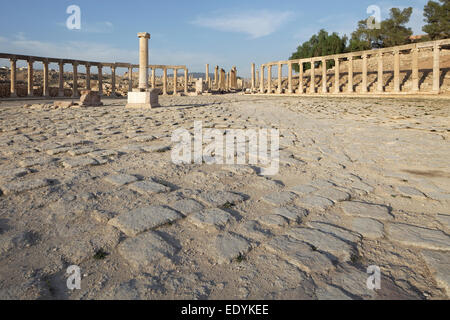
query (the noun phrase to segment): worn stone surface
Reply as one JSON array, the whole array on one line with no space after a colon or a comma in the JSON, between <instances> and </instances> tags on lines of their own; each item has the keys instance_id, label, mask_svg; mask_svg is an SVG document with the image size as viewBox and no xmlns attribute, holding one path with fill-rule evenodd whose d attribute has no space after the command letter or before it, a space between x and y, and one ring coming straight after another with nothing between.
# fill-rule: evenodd
<instances>
[{"instance_id":1,"label":"worn stone surface","mask_svg":"<svg viewBox=\"0 0 450 320\"><path fill-rule=\"evenodd\" d=\"M231 262L236 259L244 256L251 248L251 243L247 240L241 236L227 232L224 234L220 234L216 237L214 245L214 252L218 263L221 264Z\"/></svg>"},{"instance_id":2,"label":"worn stone surface","mask_svg":"<svg viewBox=\"0 0 450 320\"><path fill-rule=\"evenodd\" d=\"M410 246L414 246L422 248L438 250L450 250L450 237L442 231L419 227L417 226L399 223L392 223L387 225L387 231L388 235L391 240L396 241L404 245Z\"/></svg>"},{"instance_id":3,"label":"worn stone surface","mask_svg":"<svg viewBox=\"0 0 450 320\"><path fill-rule=\"evenodd\" d=\"M117 175L111 175L105 178L105 181L114 185L118 187L122 186L138 181L138 178L134 176L125 174L119 174Z\"/></svg>"},{"instance_id":4,"label":"worn stone surface","mask_svg":"<svg viewBox=\"0 0 450 320\"><path fill-rule=\"evenodd\" d=\"M305 196L297 200L297 201L303 205L308 207L309 208L320 210L322 211L327 209L332 206L333 206L333 202L330 200L320 196L310 195L309 196Z\"/></svg>"},{"instance_id":5,"label":"worn stone surface","mask_svg":"<svg viewBox=\"0 0 450 320\"><path fill-rule=\"evenodd\" d=\"M274 214L270 215L265 215L260 217L259 220L260 223L269 227L285 227L289 225L289 220L284 217L280 215Z\"/></svg>"},{"instance_id":6,"label":"worn stone surface","mask_svg":"<svg viewBox=\"0 0 450 320\"><path fill-rule=\"evenodd\" d=\"M281 216L293 222L294 223L301 223L304 217L308 216L308 210L305 209L300 207L294 206L288 206L284 207L274 208L273 213Z\"/></svg>"},{"instance_id":7,"label":"worn stone surface","mask_svg":"<svg viewBox=\"0 0 450 320\"><path fill-rule=\"evenodd\" d=\"M72 168L86 166L90 166L97 165L98 163L95 159L88 157L80 157L76 158L73 158L62 161L62 165L66 168Z\"/></svg>"},{"instance_id":8,"label":"worn stone surface","mask_svg":"<svg viewBox=\"0 0 450 320\"><path fill-rule=\"evenodd\" d=\"M224 191L209 191L201 194L201 199L206 203L211 206L219 207L224 205L228 203L231 204L235 204L244 201L244 197L241 195L236 193Z\"/></svg>"},{"instance_id":9,"label":"worn stone surface","mask_svg":"<svg viewBox=\"0 0 450 320\"><path fill-rule=\"evenodd\" d=\"M51 183L51 181L46 179L36 179L34 180L30 180L17 182L13 182L5 184L0 186L0 188L5 195L19 193L49 186Z\"/></svg>"},{"instance_id":10,"label":"worn stone surface","mask_svg":"<svg viewBox=\"0 0 450 320\"><path fill-rule=\"evenodd\" d=\"M201 228L208 228L210 227L218 229L222 229L232 220L232 216L227 212L217 208L211 208L213 209L208 209L198 212L191 214L188 218L190 222L197 226Z\"/></svg>"},{"instance_id":11,"label":"worn stone surface","mask_svg":"<svg viewBox=\"0 0 450 320\"><path fill-rule=\"evenodd\" d=\"M149 206L147 207L139 208L126 213L121 214L115 218L109 221L109 224L116 227L129 236L134 236L145 231L156 228L162 225L176 221L182 217L179 213L169 208L161 206Z\"/></svg>"},{"instance_id":12,"label":"worn stone surface","mask_svg":"<svg viewBox=\"0 0 450 320\"><path fill-rule=\"evenodd\" d=\"M130 189L135 191L141 194L147 194L160 193L169 192L170 188L158 183L151 181L141 181L133 183L129 186Z\"/></svg>"},{"instance_id":13,"label":"worn stone surface","mask_svg":"<svg viewBox=\"0 0 450 320\"><path fill-rule=\"evenodd\" d=\"M192 199L183 199L175 202L171 207L176 210L184 214L184 215L188 215L193 213L198 212L204 209L204 206L198 202Z\"/></svg>"},{"instance_id":14,"label":"worn stone surface","mask_svg":"<svg viewBox=\"0 0 450 320\"><path fill-rule=\"evenodd\" d=\"M346 214L353 216L357 216L376 219L383 220L390 220L393 218L389 211L387 207L374 204L371 204L360 202L349 201L341 203L341 207Z\"/></svg>"},{"instance_id":15,"label":"worn stone surface","mask_svg":"<svg viewBox=\"0 0 450 320\"><path fill-rule=\"evenodd\" d=\"M434 275L437 282L439 286L445 289L448 296L450 295L450 252L443 252L427 250L422 250L422 256L426 262L429 269Z\"/></svg>"},{"instance_id":16,"label":"worn stone surface","mask_svg":"<svg viewBox=\"0 0 450 320\"><path fill-rule=\"evenodd\" d=\"M384 234L384 225L379 221L373 219L367 218L354 218L352 220L351 229L356 232L360 234L365 238L373 240L383 238Z\"/></svg>"},{"instance_id":17,"label":"worn stone surface","mask_svg":"<svg viewBox=\"0 0 450 320\"><path fill-rule=\"evenodd\" d=\"M290 192L275 192L277 193L272 193L265 196L262 199L266 202L273 205L284 205L292 202L296 197L294 193Z\"/></svg>"},{"instance_id":18,"label":"worn stone surface","mask_svg":"<svg viewBox=\"0 0 450 320\"><path fill-rule=\"evenodd\" d=\"M163 258L170 258L177 252L177 248L169 243L156 233L151 231L142 234L134 238L127 239L119 245L118 250L121 256L134 268L140 270L146 270Z\"/></svg>"}]
</instances>

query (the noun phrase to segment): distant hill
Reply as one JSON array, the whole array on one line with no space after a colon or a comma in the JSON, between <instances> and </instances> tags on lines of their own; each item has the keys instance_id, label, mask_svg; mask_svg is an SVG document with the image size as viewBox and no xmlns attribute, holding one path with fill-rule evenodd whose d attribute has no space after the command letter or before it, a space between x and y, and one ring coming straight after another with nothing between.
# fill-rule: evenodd
<instances>
[{"instance_id":1,"label":"distant hill","mask_svg":"<svg viewBox=\"0 0 450 320\"><path fill-rule=\"evenodd\" d=\"M189 72L190 73L188 74L194 78L201 78L205 79L206 77L205 78L205 73L193 72ZM214 79L214 73L210 73L209 76L210 78Z\"/></svg>"}]
</instances>

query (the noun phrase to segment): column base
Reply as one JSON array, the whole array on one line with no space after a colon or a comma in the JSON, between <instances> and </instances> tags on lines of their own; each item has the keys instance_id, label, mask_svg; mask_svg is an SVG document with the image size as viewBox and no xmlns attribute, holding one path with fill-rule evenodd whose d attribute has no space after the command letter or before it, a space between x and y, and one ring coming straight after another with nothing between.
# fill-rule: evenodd
<instances>
[{"instance_id":1,"label":"column base","mask_svg":"<svg viewBox=\"0 0 450 320\"><path fill-rule=\"evenodd\" d=\"M151 89L150 91L144 92L128 92L128 102L126 106L126 108L131 108L150 109L158 107L161 107L158 101L159 94L159 90L157 89Z\"/></svg>"}]
</instances>

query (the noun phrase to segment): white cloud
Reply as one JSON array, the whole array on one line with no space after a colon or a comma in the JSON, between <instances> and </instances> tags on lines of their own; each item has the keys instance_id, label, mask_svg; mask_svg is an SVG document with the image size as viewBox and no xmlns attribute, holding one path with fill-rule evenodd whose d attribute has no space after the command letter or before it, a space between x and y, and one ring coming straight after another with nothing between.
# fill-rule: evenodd
<instances>
[{"instance_id":1,"label":"white cloud","mask_svg":"<svg viewBox=\"0 0 450 320\"><path fill-rule=\"evenodd\" d=\"M275 11L262 10L258 11L244 12L233 14L227 14L211 18L207 17L198 17L190 23L200 26L226 32L234 32L248 34L252 39L263 37L271 34L278 30L283 24L287 22L293 17L293 13L288 11Z\"/></svg>"}]
</instances>

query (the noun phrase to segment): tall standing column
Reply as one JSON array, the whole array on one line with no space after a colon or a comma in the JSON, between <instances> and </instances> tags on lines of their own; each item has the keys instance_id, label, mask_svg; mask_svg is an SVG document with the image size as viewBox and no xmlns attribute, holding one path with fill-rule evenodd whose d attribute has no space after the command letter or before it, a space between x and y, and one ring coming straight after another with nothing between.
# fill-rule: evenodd
<instances>
[{"instance_id":1,"label":"tall standing column","mask_svg":"<svg viewBox=\"0 0 450 320\"><path fill-rule=\"evenodd\" d=\"M218 80L220 79L218 79L219 75L219 67L217 66L215 67L214 78L214 84L217 89L219 89L219 84Z\"/></svg>"},{"instance_id":2,"label":"tall standing column","mask_svg":"<svg viewBox=\"0 0 450 320\"><path fill-rule=\"evenodd\" d=\"M60 97L64 97L64 64L62 60L60 61L59 62L59 85L58 96Z\"/></svg>"},{"instance_id":3,"label":"tall standing column","mask_svg":"<svg viewBox=\"0 0 450 320\"><path fill-rule=\"evenodd\" d=\"M85 66L86 70L86 88L87 90L91 90L91 79L90 68L90 64L86 64Z\"/></svg>"},{"instance_id":4,"label":"tall standing column","mask_svg":"<svg viewBox=\"0 0 450 320\"><path fill-rule=\"evenodd\" d=\"M335 84L334 93L336 94L340 93L340 60L337 56L337 58L335 58Z\"/></svg>"},{"instance_id":5,"label":"tall standing column","mask_svg":"<svg viewBox=\"0 0 450 320\"><path fill-rule=\"evenodd\" d=\"M151 87L152 89L156 88L156 69L157 68L153 67L151 69Z\"/></svg>"},{"instance_id":6,"label":"tall standing column","mask_svg":"<svg viewBox=\"0 0 450 320\"><path fill-rule=\"evenodd\" d=\"M132 80L133 72L133 68L130 66L128 69L128 80L129 84L128 82L129 87L128 91L131 92L133 91L133 84Z\"/></svg>"},{"instance_id":7,"label":"tall standing column","mask_svg":"<svg viewBox=\"0 0 450 320\"><path fill-rule=\"evenodd\" d=\"M288 93L291 94L293 93L292 78L292 63L293 62L289 61L288 66Z\"/></svg>"},{"instance_id":8,"label":"tall standing column","mask_svg":"<svg viewBox=\"0 0 450 320\"><path fill-rule=\"evenodd\" d=\"M177 93L177 70L175 67L173 70L174 75L173 76L173 83L174 81L173 88L173 95L176 95Z\"/></svg>"},{"instance_id":9,"label":"tall standing column","mask_svg":"<svg viewBox=\"0 0 450 320\"><path fill-rule=\"evenodd\" d=\"M27 82L28 96L32 97L34 95L33 84L33 62L30 58L27 63L28 63L28 80Z\"/></svg>"},{"instance_id":10,"label":"tall standing column","mask_svg":"<svg viewBox=\"0 0 450 320\"><path fill-rule=\"evenodd\" d=\"M188 92L188 70L186 67L184 70L184 93L187 94Z\"/></svg>"},{"instance_id":11,"label":"tall standing column","mask_svg":"<svg viewBox=\"0 0 450 320\"><path fill-rule=\"evenodd\" d=\"M112 83L112 95L110 96L115 97L116 97L116 67L114 64L111 68L112 76L111 85Z\"/></svg>"},{"instance_id":12,"label":"tall standing column","mask_svg":"<svg viewBox=\"0 0 450 320\"><path fill-rule=\"evenodd\" d=\"M311 59L311 67L310 71L311 75L310 89L310 93L315 93L315 63L313 59Z\"/></svg>"},{"instance_id":13,"label":"tall standing column","mask_svg":"<svg viewBox=\"0 0 450 320\"><path fill-rule=\"evenodd\" d=\"M383 92L384 85L383 72L383 54L384 53L380 52L377 54L378 66L378 74L377 78L378 78L377 88L377 92L381 93L382 92Z\"/></svg>"},{"instance_id":14,"label":"tall standing column","mask_svg":"<svg viewBox=\"0 0 450 320\"><path fill-rule=\"evenodd\" d=\"M414 92L418 92L419 90L419 76L418 57L418 48L416 47L411 50L412 60L412 86L411 91Z\"/></svg>"},{"instance_id":15,"label":"tall standing column","mask_svg":"<svg viewBox=\"0 0 450 320\"><path fill-rule=\"evenodd\" d=\"M49 64L48 60L44 60L43 63L43 97L49 97Z\"/></svg>"},{"instance_id":16,"label":"tall standing column","mask_svg":"<svg viewBox=\"0 0 450 320\"><path fill-rule=\"evenodd\" d=\"M163 69L163 95L167 95L167 69L165 66Z\"/></svg>"},{"instance_id":17,"label":"tall standing column","mask_svg":"<svg viewBox=\"0 0 450 320\"><path fill-rule=\"evenodd\" d=\"M400 54L398 49L397 48L394 52L394 92L398 93L399 91L400 93Z\"/></svg>"},{"instance_id":18,"label":"tall standing column","mask_svg":"<svg viewBox=\"0 0 450 320\"><path fill-rule=\"evenodd\" d=\"M11 68L10 73L10 97L17 97L16 87L17 77L16 68L16 64L17 60L14 58L12 59L10 59Z\"/></svg>"},{"instance_id":19,"label":"tall standing column","mask_svg":"<svg viewBox=\"0 0 450 320\"><path fill-rule=\"evenodd\" d=\"M361 92L363 93L367 93L368 88L367 75L367 62L368 58L367 54L363 54L362 57L363 58L362 65L362 85Z\"/></svg>"},{"instance_id":20,"label":"tall standing column","mask_svg":"<svg viewBox=\"0 0 450 320\"><path fill-rule=\"evenodd\" d=\"M322 59L322 93L326 93L328 92L327 87L327 61L324 59Z\"/></svg>"},{"instance_id":21,"label":"tall standing column","mask_svg":"<svg viewBox=\"0 0 450 320\"><path fill-rule=\"evenodd\" d=\"M144 91L148 90L148 64L149 59L148 50L148 41L150 38L150 34L145 32L141 32L143 33L138 33L139 43L140 48L139 49L139 89L140 91Z\"/></svg>"},{"instance_id":22,"label":"tall standing column","mask_svg":"<svg viewBox=\"0 0 450 320\"><path fill-rule=\"evenodd\" d=\"M209 64L206 64L205 69L205 82L207 87L207 91L209 88Z\"/></svg>"},{"instance_id":23,"label":"tall standing column","mask_svg":"<svg viewBox=\"0 0 450 320\"><path fill-rule=\"evenodd\" d=\"M302 60L299 60L299 86L298 91L299 94L303 94L304 92L303 82L304 72L304 66Z\"/></svg>"},{"instance_id":24,"label":"tall standing column","mask_svg":"<svg viewBox=\"0 0 450 320\"><path fill-rule=\"evenodd\" d=\"M260 75L259 70L256 70L256 74L255 85L255 90L259 87Z\"/></svg>"},{"instance_id":25,"label":"tall standing column","mask_svg":"<svg viewBox=\"0 0 450 320\"><path fill-rule=\"evenodd\" d=\"M272 65L269 65L268 68L268 93L271 94L272 92L272 86L271 82L272 78Z\"/></svg>"},{"instance_id":26,"label":"tall standing column","mask_svg":"<svg viewBox=\"0 0 450 320\"><path fill-rule=\"evenodd\" d=\"M260 93L264 94L264 80L265 66L263 65L261 65L260 72Z\"/></svg>"},{"instance_id":27,"label":"tall standing column","mask_svg":"<svg viewBox=\"0 0 450 320\"><path fill-rule=\"evenodd\" d=\"M78 98L78 65L77 63L73 63L73 88L72 97L74 98Z\"/></svg>"},{"instance_id":28,"label":"tall standing column","mask_svg":"<svg viewBox=\"0 0 450 320\"><path fill-rule=\"evenodd\" d=\"M255 75L255 63L252 63L251 66L251 87L252 91L256 88Z\"/></svg>"},{"instance_id":29,"label":"tall standing column","mask_svg":"<svg viewBox=\"0 0 450 320\"><path fill-rule=\"evenodd\" d=\"M283 66L280 62L278 65L278 88L277 90L278 94L281 94L283 89L282 88L282 66Z\"/></svg>"},{"instance_id":30,"label":"tall standing column","mask_svg":"<svg viewBox=\"0 0 450 320\"><path fill-rule=\"evenodd\" d=\"M102 96L103 96L103 80L102 67L103 67L100 63L98 66L98 81L99 95Z\"/></svg>"},{"instance_id":31,"label":"tall standing column","mask_svg":"<svg viewBox=\"0 0 450 320\"><path fill-rule=\"evenodd\" d=\"M441 48L437 42L434 43L433 52L433 92L435 93L439 93L440 91L440 52Z\"/></svg>"},{"instance_id":32,"label":"tall standing column","mask_svg":"<svg viewBox=\"0 0 450 320\"><path fill-rule=\"evenodd\" d=\"M353 93L354 92L353 77L353 56L349 56L351 57L348 57L348 88L347 88L349 93Z\"/></svg>"}]
</instances>

